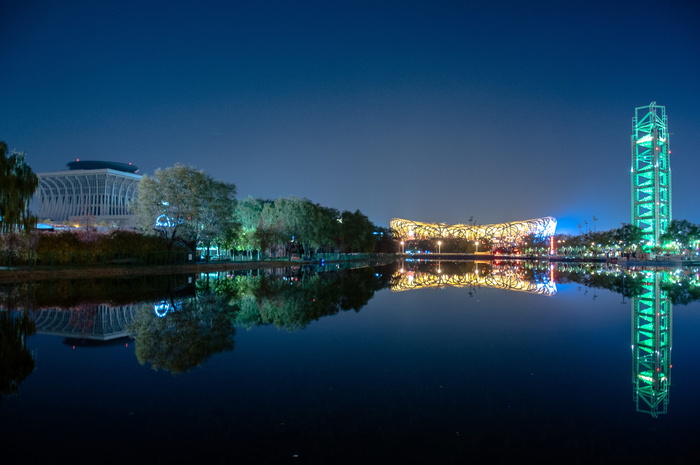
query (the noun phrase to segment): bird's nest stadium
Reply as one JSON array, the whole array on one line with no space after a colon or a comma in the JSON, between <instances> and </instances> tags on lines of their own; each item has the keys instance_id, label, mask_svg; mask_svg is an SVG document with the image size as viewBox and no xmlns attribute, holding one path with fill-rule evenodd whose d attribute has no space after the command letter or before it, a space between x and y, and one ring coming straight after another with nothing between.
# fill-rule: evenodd
<instances>
[{"instance_id":1,"label":"bird's nest stadium","mask_svg":"<svg viewBox=\"0 0 700 465\"><path fill-rule=\"evenodd\" d=\"M487 239L493 247L510 247L517 246L528 236L543 239L555 235L557 221L553 216L534 219L496 224L474 225L460 224L450 225L442 223L427 223L395 218L390 221L390 226L395 238L403 241L448 239L453 238L461 238L472 241L481 241Z\"/></svg>"}]
</instances>

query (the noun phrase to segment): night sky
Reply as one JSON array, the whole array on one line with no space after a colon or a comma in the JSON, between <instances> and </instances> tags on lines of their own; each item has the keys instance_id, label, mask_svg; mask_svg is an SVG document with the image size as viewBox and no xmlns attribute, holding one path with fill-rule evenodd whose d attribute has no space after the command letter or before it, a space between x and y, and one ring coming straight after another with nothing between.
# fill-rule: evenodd
<instances>
[{"instance_id":1,"label":"night sky","mask_svg":"<svg viewBox=\"0 0 700 465\"><path fill-rule=\"evenodd\" d=\"M700 223L698 203L700 167L700 13L694 1L489 1L316 1L52 1L6 0L0 3L0 138L12 149L23 151L35 172L59 171L73 159L133 162L143 175L179 162L207 171L218 179L236 184L239 196L270 198L292 195L341 210L361 210L375 223L386 227L392 217L434 222L486 224L548 216L559 218L559 232L578 233L578 223L600 230L614 228L630 220L630 140L634 110L653 101L666 107L671 135L674 217Z\"/></svg>"}]
</instances>

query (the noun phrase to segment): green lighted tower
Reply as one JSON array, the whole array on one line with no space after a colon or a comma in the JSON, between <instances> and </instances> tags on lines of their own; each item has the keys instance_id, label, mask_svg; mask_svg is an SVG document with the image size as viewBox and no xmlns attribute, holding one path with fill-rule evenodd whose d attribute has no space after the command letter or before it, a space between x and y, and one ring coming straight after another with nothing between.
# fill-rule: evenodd
<instances>
[{"instance_id":1,"label":"green lighted tower","mask_svg":"<svg viewBox=\"0 0 700 465\"><path fill-rule=\"evenodd\" d=\"M665 107L652 102L649 106L635 108L635 116L633 120L632 147L632 166L631 170L632 190L632 223L642 230L645 250L659 244L659 237L665 230L671 220L671 179L669 137Z\"/></svg>"}]
</instances>

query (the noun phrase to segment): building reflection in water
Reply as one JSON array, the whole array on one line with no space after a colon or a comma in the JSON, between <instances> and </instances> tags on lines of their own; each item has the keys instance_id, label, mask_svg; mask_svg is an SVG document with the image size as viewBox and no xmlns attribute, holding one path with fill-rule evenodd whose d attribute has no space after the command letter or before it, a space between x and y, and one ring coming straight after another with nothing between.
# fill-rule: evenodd
<instances>
[{"instance_id":1,"label":"building reflection in water","mask_svg":"<svg viewBox=\"0 0 700 465\"><path fill-rule=\"evenodd\" d=\"M431 287L465 287L472 288L485 287L547 295L556 295L556 286L551 274L552 268L548 265L538 268L525 268L516 262L494 262L488 261L452 262L408 261L401 264L401 268L396 272L391 282L391 290L396 292Z\"/></svg>"},{"instance_id":2,"label":"building reflection in water","mask_svg":"<svg viewBox=\"0 0 700 465\"><path fill-rule=\"evenodd\" d=\"M640 293L631 299L632 313L632 350L634 397L637 411L648 413L654 417L667 413L671 380L672 324L672 301L662 287L665 276L664 272L645 271Z\"/></svg>"},{"instance_id":3,"label":"building reflection in water","mask_svg":"<svg viewBox=\"0 0 700 465\"><path fill-rule=\"evenodd\" d=\"M320 317L351 309L359 310L371 299L375 291L387 287L396 292L433 287L468 287L470 295L478 288L493 288L551 296L557 293L556 283L578 283L591 288L603 288L621 294L631 302L631 335L633 392L637 411L656 417L668 411L671 376L672 328L672 303L686 304L700 299L700 274L689 271L623 270L613 266L575 263L553 265L548 262L468 261L459 262L407 260L386 268L336 271L332 273L297 272L288 276L259 276L207 275L195 294L194 287L182 292L167 291L171 298L158 297L146 302L117 305L82 303L70 308L24 308L24 321L32 324L26 335L37 333L64 337L68 341L88 341L92 344L103 344L129 337L137 339L137 356L141 363L149 362L153 367L175 367L178 373L202 363L212 354L224 350L232 350L235 326L249 327L270 324L290 330L300 329ZM167 360L169 341L178 346L198 343L205 334L217 343L191 360ZM3 311L2 328L12 328L20 313ZM13 376L11 392L34 368L33 359L21 376ZM208 321L208 325L197 325L198 331L190 335L183 330L193 318L197 321ZM9 298L0 303L0 308L12 310ZM26 348L24 336L19 342Z\"/></svg>"},{"instance_id":4,"label":"building reflection in water","mask_svg":"<svg viewBox=\"0 0 700 465\"><path fill-rule=\"evenodd\" d=\"M53 308L32 310L31 314L36 326L38 334L50 335L68 338L70 340L79 340L107 342L116 339L125 338L129 336L128 326L132 323L138 304L112 306L107 304L85 303L71 309Z\"/></svg>"},{"instance_id":5,"label":"building reflection in water","mask_svg":"<svg viewBox=\"0 0 700 465\"><path fill-rule=\"evenodd\" d=\"M568 280L585 284L591 287L601 287L622 293L631 300L632 378L636 408L638 412L649 414L654 417L667 413L671 381L672 325L672 297L668 291L696 286L697 275L658 270L624 271L618 268L597 268L589 264L563 264L558 266L532 262L524 266L516 262L472 262L408 261L403 263L392 279L391 288L394 292L433 287L487 287L552 296L557 292L555 275L565 273ZM629 286L625 290L626 279Z\"/></svg>"}]
</instances>

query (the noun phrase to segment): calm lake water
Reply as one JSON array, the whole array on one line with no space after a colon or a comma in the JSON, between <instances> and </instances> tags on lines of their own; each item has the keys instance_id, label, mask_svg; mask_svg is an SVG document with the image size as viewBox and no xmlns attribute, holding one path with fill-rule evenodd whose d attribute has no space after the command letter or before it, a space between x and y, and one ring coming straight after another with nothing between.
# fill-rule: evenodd
<instances>
[{"instance_id":1,"label":"calm lake water","mask_svg":"<svg viewBox=\"0 0 700 465\"><path fill-rule=\"evenodd\" d=\"M3 463L78 462L99 463L465 463L697 463L700 426L700 305L695 299L699 276L692 271L630 272L579 265L403 262L394 265L321 272L301 269L103 281L67 281L2 286L4 345L13 337L24 350L4 350L0 424Z\"/></svg>"}]
</instances>

